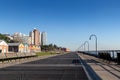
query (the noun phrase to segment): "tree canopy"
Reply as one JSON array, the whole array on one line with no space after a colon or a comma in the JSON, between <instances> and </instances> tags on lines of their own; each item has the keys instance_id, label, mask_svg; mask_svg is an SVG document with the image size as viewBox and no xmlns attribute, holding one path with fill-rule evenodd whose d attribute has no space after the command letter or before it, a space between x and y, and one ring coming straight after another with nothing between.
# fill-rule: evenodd
<instances>
[{"instance_id":1,"label":"tree canopy","mask_svg":"<svg viewBox=\"0 0 120 80\"><path fill-rule=\"evenodd\" d=\"M8 37L0 33L0 40L3 40L7 42L8 43L15 42L17 41L12 40Z\"/></svg>"},{"instance_id":2,"label":"tree canopy","mask_svg":"<svg viewBox=\"0 0 120 80\"><path fill-rule=\"evenodd\" d=\"M41 50L44 51L56 51L64 49L61 47L56 46L58 45L52 44L48 44L50 45L45 45L41 46Z\"/></svg>"},{"instance_id":3,"label":"tree canopy","mask_svg":"<svg viewBox=\"0 0 120 80\"><path fill-rule=\"evenodd\" d=\"M0 34L0 40L5 40L3 41L10 42L11 41L10 38L9 38L6 36L2 34Z\"/></svg>"}]
</instances>

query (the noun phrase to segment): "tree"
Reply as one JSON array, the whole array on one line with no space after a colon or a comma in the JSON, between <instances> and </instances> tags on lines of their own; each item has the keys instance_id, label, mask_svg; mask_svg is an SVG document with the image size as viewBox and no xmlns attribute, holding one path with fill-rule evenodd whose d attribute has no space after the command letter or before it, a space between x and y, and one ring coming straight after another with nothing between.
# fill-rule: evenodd
<instances>
[{"instance_id":1,"label":"tree","mask_svg":"<svg viewBox=\"0 0 120 80\"><path fill-rule=\"evenodd\" d=\"M45 45L41 46L41 50L44 51L54 51L60 49L56 46L58 45L53 44L55 45L52 44L48 44L50 45Z\"/></svg>"},{"instance_id":2,"label":"tree","mask_svg":"<svg viewBox=\"0 0 120 80\"><path fill-rule=\"evenodd\" d=\"M8 37L6 35L0 34L0 40L3 40L7 42L8 43L12 43L17 42L19 41L13 40L12 40Z\"/></svg>"},{"instance_id":3,"label":"tree","mask_svg":"<svg viewBox=\"0 0 120 80\"><path fill-rule=\"evenodd\" d=\"M0 39L6 41L6 42L10 42L11 41L10 38L9 38L6 36L2 34L0 34Z\"/></svg>"}]
</instances>

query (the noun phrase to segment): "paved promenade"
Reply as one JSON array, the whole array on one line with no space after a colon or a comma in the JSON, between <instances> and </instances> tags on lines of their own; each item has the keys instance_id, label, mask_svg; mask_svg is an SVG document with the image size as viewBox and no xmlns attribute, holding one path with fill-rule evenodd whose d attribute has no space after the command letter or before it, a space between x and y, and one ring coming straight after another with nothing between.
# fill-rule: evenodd
<instances>
[{"instance_id":1,"label":"paved promenade","mask_svg":"<svg viewBox=\"0 0 120 80\"><path fill-rule=\"evenodd\" d=\"M102 80L120 80L120 65L115 64L117 63L111 62L109 64L109 62L95 57L87 55L80 53L78 53L82 60L86 62L87 64L88 65L92 68L101 79Z\"/></svg>"},{"instance_id":2,"label":"paved promenade","mask_svg":"<svg viewBox=\"0 0 120 80\"><path fill-rule=\"evenodd\" d=\"M1 65L2 66L4 67L1 67L0 71L0 80L88 80L88 77L82 65L79 60L80 60L80 59L78 55L74 53L67 53L69 54L65 54L48 57L42 58L35 58L28 60L27 59L21 60L21 62L18 61L18 63L16 62L12 62L10 63L6 62L5 61L4 66L2 62Z\"/></svg>"}]
</instances>

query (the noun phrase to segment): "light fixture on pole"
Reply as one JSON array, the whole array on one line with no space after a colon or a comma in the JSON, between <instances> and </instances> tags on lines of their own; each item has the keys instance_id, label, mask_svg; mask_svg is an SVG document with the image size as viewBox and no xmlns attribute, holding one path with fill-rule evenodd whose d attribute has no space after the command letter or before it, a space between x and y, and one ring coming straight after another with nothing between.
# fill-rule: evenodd
<instances>
[{"instance_id":1,"label":"light fixture on pole","mask_svg":"<svg viewBox=\"0 0 120 80\"><path fill-rule=\"evenodd\" d=\"M90 35L89 39L90 41L92 36L93 37L94 36L96 40L95 42L96 48L96 53L98 56L97 51L97 36L95 34L91 34L93 35Z\"/></svg>"},{"instance_id":2,"label":"light fixture on pole","mask_svg":"<svg viewBox=\"0 0 120 80\"><path fill-rule=\"evenodd\" d=\"M84 47L87 42L88 48L88 53L89 51L89 43L90 42L86 41L84 43Z\"/></svg>"}]
</instances>

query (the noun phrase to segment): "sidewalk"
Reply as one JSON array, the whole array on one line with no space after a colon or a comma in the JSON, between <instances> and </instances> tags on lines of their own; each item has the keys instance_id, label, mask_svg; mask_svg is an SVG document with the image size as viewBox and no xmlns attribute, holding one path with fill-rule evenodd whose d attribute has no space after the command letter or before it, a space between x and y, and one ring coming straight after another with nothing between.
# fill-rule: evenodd
<instances>
[{"instance_id":1,"label":"sidewalk","mask_svg":"<svg viewBox=\"0 0 120 80\"><path fill-rule=\"evenodd\" d=\"M78 54L81 58L81 59L87 63L96 73L102 80L120 80L120 65L117 65L117 64L113 62L109 63L108 62L101 59L97 58L93 56L85 55L87 54L78 53Z\"/></svg>"}]
</instances>

